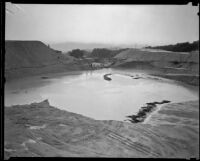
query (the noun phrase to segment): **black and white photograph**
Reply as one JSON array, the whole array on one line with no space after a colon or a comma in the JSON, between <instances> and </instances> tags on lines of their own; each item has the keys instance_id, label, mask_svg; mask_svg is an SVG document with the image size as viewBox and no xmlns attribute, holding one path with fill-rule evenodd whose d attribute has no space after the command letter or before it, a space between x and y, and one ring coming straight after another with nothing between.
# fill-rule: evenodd
<instances>
[{"instance_id":1,"label":"black and white photograph","mask_svg":"<svg viewBox=\"0 0 200 161\"><path fill-rule=\"evenodd\" d=\"M5 81L4 88L4 127L4 147L3 152L5 161L14 157L36 157L91 158L160 158L199 159L199 4L195 5L189 3L184 5L172 4L165 5L143 4L40 4L5 2L5 48L4 77Z\"/></svg>"}]
</instances>

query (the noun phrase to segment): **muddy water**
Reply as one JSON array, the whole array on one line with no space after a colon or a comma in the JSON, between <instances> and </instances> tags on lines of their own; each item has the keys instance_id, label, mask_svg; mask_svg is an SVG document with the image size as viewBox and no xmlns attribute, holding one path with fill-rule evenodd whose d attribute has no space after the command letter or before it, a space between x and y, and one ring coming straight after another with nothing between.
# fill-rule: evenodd
<instances>
[{"instance_id":1,"label":"muddy water","mask_svg":"<svg viewBox=\"0 0 200 161\"><path fill-rule=\"evenodd\" d=\"M99 120L118 120L122 121L125 120L127 115L136 114L141 106L148 102L167 100L174 102L178 102L198 99L198 93L189 86L184 86L172 80L150 76L146 73L139 71L127 71L107 69L103 69L101 70L79 72L72 74L65 73L54 75L46 75L40 76L18 80L10 82L5 85L5 105L7 106L19 104L28 104L34 102L38 102L48 98L51 105L68 111L81 114ZM104 74L107 74L112 73L108 76L113 80L109 81L104 79ZM130 77L131 74L134 77Z\"/></svg>"}]
</instances>

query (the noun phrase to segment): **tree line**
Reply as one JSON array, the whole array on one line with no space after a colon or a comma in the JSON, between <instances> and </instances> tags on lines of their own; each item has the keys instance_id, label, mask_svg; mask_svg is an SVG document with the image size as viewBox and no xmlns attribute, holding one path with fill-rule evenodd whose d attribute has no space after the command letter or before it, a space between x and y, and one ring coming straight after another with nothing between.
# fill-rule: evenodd
<instances>
[{"instance_id":1,"label":"tree line","mask_svg":"<svg viewBox=\"0 0 200 161\"><path fill-rule=\"evenodd\" d=\"M88 55L90 57L103 59L104 58L111 58L113 57L122 51L127 50L125 49L117 49L113 50L104 48L96 48L92 50ZM69 55L74 57L77 58L83 58L83 57L86 52L85 50L75 49L73 50L68 52Z\"/></svg>"},{"instance_id":2,"label":"tree line","mask_svg":"<svg viewBox=\"0 0 200 161\"><path fill-rule=\"evenodd\" d=\"M153 49L160 49L169 51L178 52L189 52L197 50L199 50L199 40L197 41L195 41L191 43L187 42L179 43L172 45L156 46L153 47L151 46L144 47L146 48Z\"/></svg>"}]
</instances>

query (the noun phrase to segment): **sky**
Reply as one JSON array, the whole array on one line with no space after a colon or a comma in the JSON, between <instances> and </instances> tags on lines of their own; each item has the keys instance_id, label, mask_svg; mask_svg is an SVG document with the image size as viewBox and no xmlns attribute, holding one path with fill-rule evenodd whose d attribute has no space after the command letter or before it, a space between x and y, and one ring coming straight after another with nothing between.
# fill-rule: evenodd
<instances>
[{"instance_id":1,"label":"sky","mask_svg":"<svg viewBox=\"0 0 200 161\"><path fill-rule=\"evenodd\" d=\"M36 4L20 4L6 3L6 7L5 38L7 40L38 40L47 43L79 42L86 43L126 44L134 44L157 45L174 44L180 42L184 42L188 41L191 42L199 40L199 18L197 14L200 6L184 5L70 5Z\"/></svg>"}]
</instances>

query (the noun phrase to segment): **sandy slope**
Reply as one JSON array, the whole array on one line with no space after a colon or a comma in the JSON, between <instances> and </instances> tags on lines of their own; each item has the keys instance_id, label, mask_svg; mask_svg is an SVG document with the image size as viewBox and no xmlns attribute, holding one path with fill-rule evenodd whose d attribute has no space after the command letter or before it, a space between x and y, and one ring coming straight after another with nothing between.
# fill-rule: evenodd
<instances>
[{"instance_id":1,"label":"sandy slope","mask_svg":"<svg viewBox=\"0 0 200 161\"><path fill-rule=\"evenodd\" d=\"M197 51L192 52L188 53L174 52L167 52L151 50L150 50L129 49L129 50L124 51L115 56L116 62L114 66L115 68L128 69L134 69L151 70L151 73L158 76L183 82L184 82L191 85L198 86L199 86L199 52Z\"/></svg>"},{"instance_id":2,"label":"sandy slope","mask_svg":"<svg viewBox=\"0 0 200 161\"><path fill-rule=\"evenodd\" d=\"M133 124L125 122L115 121L97 121L84 116L69 112L60 110L49 105L47 100L40 103L34 103L29 105L25 105L9 107L5 107L5 146L4 153L6 158L14 156L46 156L81 157L150 157L157 158L161 157L184 158L199 157L199 113L199 106L198 101L193 101L175 104L168 104L157 113L156 113L149 119L148 123L142 124Z\"/></svg>"},{"instance_id":3,"label":"sandy slope","mask_svg":"<svg viewBox=\"0 0 200 161\"><path fill-rule=\"evenodd\" d=\"M124 51L115 56L116 61L116 65L115 66L129 67L129 68L133 67L137 67L142 68L142 67L151 68L163 69L164 72L168 72L187 73L187 72L191 73L198 73L199 71L199 53L197 52L186 53L172 52L155 52L145 51L137 49L131 49Z\"/></svg>"},{"instance_id":4,"label":"sandy slope","mask_svg":"<svg viewBox=\"0 0 200 161\"><path fill-rule=\"evenodd\" d=\"M73 58L67 55L64 55L56 52L43 43L39 41L6 41L5 44L5 51L6 49L5 58L5 76L6 80L9 80L17 78L35 75L46 73L61 72L71 70L76 70L77 66L74 62Z\"/></svg>"}]
</instances>

